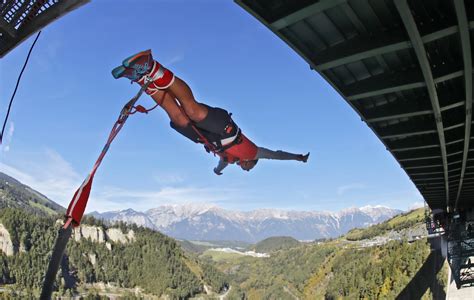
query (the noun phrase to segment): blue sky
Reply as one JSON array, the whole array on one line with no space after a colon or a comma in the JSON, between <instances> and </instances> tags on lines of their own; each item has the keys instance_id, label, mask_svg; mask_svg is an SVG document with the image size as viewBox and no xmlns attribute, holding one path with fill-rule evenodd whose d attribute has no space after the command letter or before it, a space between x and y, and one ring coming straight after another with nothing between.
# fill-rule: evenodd
<instances>
[{"instance_id":1,"label":"blue sky","mask_svg":"<svg viewBox=\"0 0 474 300\"><path fill-rule=\"evenodd\" d=\"M92 2L56 21L44 29L34 49L17 94L7 127L8 134L1 149L0 170L20 180L65 206L92 167L122 106L137 92L138 86L112 77L109 72L126 57L141 50L152 49L155 58L188 83L199 101L227 109L246 134L260 146L300 153L312 152L308 164L291 161L261 161L252 172L244 172L235 166L229 166L220 177L211 172L218 159L170 129L167 115L159 108L147 115L133 115L114 142L96 175L88 210L104 211L131 208L142 210L172 203L209 202L228 209L247 210L259 208L336 211L352 206L381 205L404 209L422 201L419 193L395 160L371 131L337 93L292 50L270 31L232 1L213 0L187 1L161 1L103 0ZM0 60L0 112L3 117L21 67L34 36ZM139 103L152 106L151 98L144 96Z\"/></svg>"}]
</instances>

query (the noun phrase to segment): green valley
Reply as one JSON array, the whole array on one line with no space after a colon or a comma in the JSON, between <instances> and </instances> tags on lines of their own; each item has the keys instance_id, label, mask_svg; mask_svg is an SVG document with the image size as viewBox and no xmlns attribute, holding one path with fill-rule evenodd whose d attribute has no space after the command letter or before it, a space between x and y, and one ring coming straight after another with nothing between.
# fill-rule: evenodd
<instances>
[{"instance_id":1,"label":"green valley","mask_svg":"<svg viewBox=\"0 0 474 300\"><path fill-rule=\"evenodd\" d=\"M405 295L426 299L438 299L444 296L447 277L447 267L439 252L431 249L431 241L426 238L423 208L398 215L382 223L363 229L354 229L339 238L302 242L288 236L270 237L252 245L247 243L234 241L177 241L156 231L119 222L112 225L91 217L85 217L81 226L75 230L69 244L56 281L56 296L78 296L93 299L107 299L113 297L155 299L166 297L170 299L216 299L280 299L391 299ZM39 193L5 175L0 181L0 298L37 298L59 225L63 208Z\"/></svg>"},{"instance_id":2,"label":"green valley","mask_svg":"<svg viewBox=\"0 0 474 300\"><path fill-rule=\"evenodd\" d=\"M427 299L438 299L443 298L447 277L447 267L438 252L430 250L430 242L425 238L411 240L405 235L418 231L423 224L423 210L419 209L396 217L386 222L364 229L357 229L337 239L322 242L304 243L295 243L290 249L276 250L267 258L262 258L231 256L227 257L219 256L215 263L218 269L229 275L233 288L230 295L236 298L263 299L391 299L411 293L413 295L413 286L416 282L416 288L421 291L420 298ZM370 243L366 238L377 238L378 244ZM211 255L203 255L207 257L216 257ZM398 239L390 239L394 235ZM431 273L431 277L424 274Z\"/></svg>"}]
</instances>

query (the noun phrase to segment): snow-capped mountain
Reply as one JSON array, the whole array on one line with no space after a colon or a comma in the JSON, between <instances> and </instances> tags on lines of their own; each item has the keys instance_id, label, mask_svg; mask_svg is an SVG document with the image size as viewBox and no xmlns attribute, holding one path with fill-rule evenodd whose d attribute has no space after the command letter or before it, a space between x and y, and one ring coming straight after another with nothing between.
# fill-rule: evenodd
<instances>
[{"instance_id":1,"label":"snow-capped mountain","mask_svg":"<svg viewBox=\"0 0 474 300\"><path fill-rule=\"evenodd\" d=\"M382 222L387 219L386 215L391 213L392 209L390 208L379 205L373 206L368 205L368 206L361 207L360 210L368 215L372 218L374 222L378 223Z\"/></svg>"},{"instance_id":2,"label":"snow-capped mountain","mask_svg":"<svg viewBox=\"0 0 474 300\"><path fill-rule=\"evenodd\" d=\"M138 212L131 209L126 209L126 210L101 213L95 211L88 214L97 218L107 220L111 220L115 222L121 221L126 223L135 224L139 226L145 227L156 230L158 229L148 215L142 212Z\"/></svg>"},{"instance_id":3,"label":"snow-capped mountain","mask_svg":"<svg viewBox=\"0 0 474 300\"><path fill-rule=\"evenodd\" d=\"M100 213L90 213L95 217L110 221L121 221L135 224L157 230L178 239L196 240L235 240L249 242L256 242L272 236L291 236L300 240L312 240L320 238L336 237L356 227L364 227L381 222L403 211L381 206L367 206L360 208L351 208L343 210L337 213L313 211L290 211L270 209L262 209L246 212L225 210L214 205L201 204L173 205L166 205L143 212L138 212L131 209L120 211Z\"/></svg>"}]
</instances>

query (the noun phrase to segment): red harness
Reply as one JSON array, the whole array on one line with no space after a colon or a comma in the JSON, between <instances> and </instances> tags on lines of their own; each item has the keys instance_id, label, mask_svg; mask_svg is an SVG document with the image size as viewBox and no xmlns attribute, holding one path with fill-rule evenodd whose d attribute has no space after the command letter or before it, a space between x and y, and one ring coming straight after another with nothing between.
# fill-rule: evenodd
<instances>
[{"instance_id":1,"label":"red harness","mask_svg":"<svg viewBox=\"0 0 474 300\"><path fill-rule=\"evenodd\" d=\"M241 134L240 140L230 147L221 152L217 153L221 158L230 163L234 163L238 161L255 160L257 153L258 147L243 134Z\"/></svg>"}]
</instances>

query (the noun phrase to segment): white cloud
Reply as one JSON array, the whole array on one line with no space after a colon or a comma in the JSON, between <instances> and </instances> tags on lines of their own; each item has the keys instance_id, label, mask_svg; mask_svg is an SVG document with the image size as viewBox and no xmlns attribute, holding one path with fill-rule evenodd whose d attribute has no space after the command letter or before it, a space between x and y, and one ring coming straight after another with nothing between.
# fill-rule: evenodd
<instances>
[{"instance_id":1,"label":"white cloud","mask_svg":"<svg viewBox=\"0 0 474 300\"><path fill-rule=\"evenodd\" d=\"M10 149L10 144L12 140L15 128L13 122L8 123L10 124L6 133L4 137L3 135L2 145L1 148L3 152L8 152Z\"/></svg>"},{"instance_id":2,"label":"white cloud","mask_svg":"<svg viewBox=\"0 0 474 300\"><path fill-rule=\"evenodd\" d=\"M27 185L29 185L36 180L31 176L13 167L6 164L0 162L0 171L7 174L12 177Z\"/></svg>"},{"instance_id":3,"label":"white cloud","mask_svg":"<svg viewBox=\"0 0 474 300\"><path fill-rule=\"evenodd\" d=\"M194 202L219 203L237 200L235 196L246 197L241 193L237 193L235 189L208 188L187 186L175 187L166 186L156 189L145 190L112 186L93 186L87 209L88 212L96 210L103 211L117 210L131 208L138 210L145 210L165 204L177 204ZM59 153L51 149L46 149L35 162L28 165L14 166L0 162L0 171L5 173L45 195L49 198L65 207L67 207L75 191L81 184L87 174L80 175L74 169ZM168 177L158 176L156 180L164 178L175 185L185 180L176 174Z\"/></svg>"},{"instance_id":4,"label":"white cloud","mask_svg":"<svg viewBox=\"0 0 474 300\"><path fill-rule=\"evenodd\" d=\"M424 207L424 202L420 201L416 201L418 202L413 202L409 207L408 209L411 210L419 208Z\"/></svg>"},{"instance_id":5,"label":"white cloud","mask_svg":"<svg viewBox=\"0 0 474 300\"><path fill-rule=\"evenodd\" d=\"M14 131L14 123L12 122L11 121L10 126L8 131L8 135L7 135L9 139L11 139L13 135Z\"/></svg>"},{"instance_id":6,"label":"white cloud","mask_svg":"<svg viewBox=\"0 0 474 300\"><path fill-rule=\"evenodd\" d=\"M164 65L167 66L171 66L182 61L184 59L184 55L182 54L178 54L172 57L168 60L165 61Z\"/></svg>"},{"instance_id":7,"label":"white cloud","mask_svg":"<svg viewBox=\"0 0 474 300\"><path fill-rule=\"evenodd\" d=\"M367 187L363 184L357 183L353 183L351 184L340 186L337 189L337 195L340 196L351 190L357 190L364 189Z\"/></svg>"},{"instance_id":8,"label":"white cloud","mask_svg":"<svg viewBox=\"0 0 474 300\"><path fill-rule=\"evenodd\" d=\"M55 39L49 38L47 44L39 49L37 49L41 51L40 55L35 55L33 58L34 63L44 72L50 71L55 64L53 62L57 60L57 56L63 46L60 39ZM41 40L41 36L39 39Z\"/></svg>"},{"instance_id":9,"label":"white cloud","mask_svg":"<svg viewBox=\"0 0 474 300\"><path fill-rule=\"evenodd\" d=\"M109 186L93 193L87 211L101 211L120 210L130 208L141 211L167 204L200 203L217 203L228 200L235 200L231 195L235 195L235 191L231 189L214 189L195 187L167 187L156 190L143 190L125 189L113 186Z\"/></svg>"},{"instance_id":10,"label":"white cloud","mask_svg":"<svg viewBox=\"0 0 474 300\"><path fill-rule=\"evenodd\" d=\"M69 179L80 180L80 176L73 168L70 163L65 160L60 154L55 151L51 149L47 149L45 152L49 167L49 171L57 175L54 177L60 177Z\"/></svg>"},{"instance_id":11,"label":"white cloud","mask_svg":"<svg viewBox=\"0 0 474 300\"><path fill-rule=\"evenodd\" d=\"M163 185L170 184L174 184L181 183L185 181L185 179L182 175L176 174L157 174L159 175L154 175L153 178L157 183Z\"/></svg>"},{"instance_id":12,"label":"white cloud","mask_svg":"<svg viewBox=\"0 0 474 300\"><path fill-rule=\"evenodd\" d=\"M39 162L27 167L16 167L4 163L0 163L0 171L1 171L15 178L21 182L40 192L61 205L66 207L76 188L81 184L82 180L81 176L75 172L70 164L58 153L52 149L48 149L42 154L42 158Z\"/></svg>"}]
</instances>

